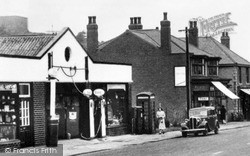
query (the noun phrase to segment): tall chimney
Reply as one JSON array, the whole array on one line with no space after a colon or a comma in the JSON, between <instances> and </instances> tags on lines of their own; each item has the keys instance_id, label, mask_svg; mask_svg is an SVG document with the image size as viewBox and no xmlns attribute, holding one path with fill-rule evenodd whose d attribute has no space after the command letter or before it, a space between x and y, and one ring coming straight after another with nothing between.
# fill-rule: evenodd
<instances>
[{"instance_id":1,"label":"tall chimney","mask_svg":"<svg viewBox=\"0 0 250 156\"><path fill-rule=\"evenodd\" d=\"M141 23L141 17L131 17L130 20L130 25L128 26L130 30L138 30L143 28L142 24Z\"/></svg>"},{"instance_id":2,"label":"tall chimney","mask_svg":"<svg viewBox=\"0 0 250 156\"><path fill-rule=\"evenodd\" d=\"M161 26L160 34L161 36L160 35L161 41L161 47L164 51L165 49L168 54L172 53L171 52L171 32L170 21L167 20L167 12L165 12L163 13L164 17L163 20L160 22Z\"/></svg>"},{"instance_id":3,"label":"tall chimney","mask_svg":"<svg viewBox=\"0 0 250 156\"><path fill-rule=\"evenodd\" d=\"M230 49L230 37L228 36L228 32L222 32L221 41L221 43L229 49Z\"/></svg>"},{"instance_id":4,"label":"tall chimney","mask_svg":"<svg viewBox=\"0 0 250 156\"><path fill-rule=\"evenodd\" d=\"M198 35L197 21L190 21L189 36L189 43L197 47L199 46Z\"/></svg>"},{"instance_id":5,"label":"tall chimney","mask_svg":"<svg viewBox=\"0 0 250 156\"><path fill-rule=\"evenodd\" d=\"M98 47L98 25L96 23L96 16L89 16L88 19L89 17L89 22L87 26L87 48L88 52L90 52L91 53L96 51Z\"/></svg>"}]
</instances>

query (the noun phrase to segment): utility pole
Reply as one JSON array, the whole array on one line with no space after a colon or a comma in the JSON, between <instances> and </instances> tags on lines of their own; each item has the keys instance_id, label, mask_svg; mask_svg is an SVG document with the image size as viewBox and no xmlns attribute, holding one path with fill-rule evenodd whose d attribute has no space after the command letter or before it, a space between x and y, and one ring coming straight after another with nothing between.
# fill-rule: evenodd
<instances>
[{"instance_id":1,"label":"utility pole","mask_svg":"<svg viewBox=\"0 0 250 156\"><path fill-rule=\"evenodd\" d=\"M190 86L191 86L190 83L190 63L189 48L189 29L186 27L185 26L185 30L179 30L179 32L185 31L186 48L186 90L187 96L186 94L187 100L186 98L187 102L187 117L189 116L189 112L191 101L191 96L190 91L191 93Z\"/></svg>"}]
</instances>

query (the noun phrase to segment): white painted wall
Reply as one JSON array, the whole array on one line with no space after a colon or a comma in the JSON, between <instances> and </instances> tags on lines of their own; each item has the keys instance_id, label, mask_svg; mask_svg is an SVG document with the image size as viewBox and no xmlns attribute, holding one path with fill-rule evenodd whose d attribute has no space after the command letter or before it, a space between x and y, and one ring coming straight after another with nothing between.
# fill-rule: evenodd
<instances>
[{"instance_id":1,"label":"white painted wall","mask_svg":"<svg viewBox=\"0 0 250 156\"><path fill-rule=\"evenodd\" d=\"M19 82L42 81L47 81L48 71L48 58L47 54L40 59L30 59L16 58L0 57L0 81L15 81ZM71 33L67 31L48 52L53 53L53 65L56 66L70 67L85 68L85 56L87 56L86 52L82 48ZM132 82L132 67L129 65L100 64L94 64L89 58L89 78L90 82ZM77 71L73 78L67 77L63 72L61 68L55 67L58 71L57 76L60 82L72 82L73 80L76 82L85 82L85 70L77 70ZM71 56L68 62L65 59L65 48L70 46L71 52ZM66 68L64 71L69 75L75 74L73 70L70 74L70 70Z\"/></svg>"}]
</instances>

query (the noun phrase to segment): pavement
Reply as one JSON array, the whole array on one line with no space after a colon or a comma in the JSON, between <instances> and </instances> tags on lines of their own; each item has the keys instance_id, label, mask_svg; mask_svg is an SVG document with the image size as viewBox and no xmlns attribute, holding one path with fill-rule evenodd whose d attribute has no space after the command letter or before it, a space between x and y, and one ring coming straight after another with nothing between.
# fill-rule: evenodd
<instances>
[{"instance_id":1,"label":"pavement","mask_svg":"<svg viewBox=\"0 0 250 156\"><path fill-rule=\"evenodd\" d=\"M66 156L75 155L86 154L95 152L108 150L122 148L126 146L141 144L150 142L154 142L164 140L170 139L178 137L181 137L181 134L180 129L176 128L168 128L165 133L160 135L158 134L145 134L139 135L129 134L117 136L108 136L104 138L98 138L90 140L85 140L77 138L78 139L60 140L58 141L58 145L63 145L63 155ZM231 129L246 127L250 127L250 121L244 121L240 122L230 122L226 124L221 124L220 126L220 130L218 131L223 131Z\"/></svg>"}]
</instances>

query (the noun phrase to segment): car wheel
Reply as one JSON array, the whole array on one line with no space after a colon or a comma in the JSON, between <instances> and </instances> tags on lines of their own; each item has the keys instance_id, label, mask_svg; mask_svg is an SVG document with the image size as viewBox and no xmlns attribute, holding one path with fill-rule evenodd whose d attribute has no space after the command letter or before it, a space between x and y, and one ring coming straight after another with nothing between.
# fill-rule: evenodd
<instances>
[{"instance_id":1,"label":"car wheel","mask_svg":"<svg viewBox=\"0 0 250 156\"><path fill-rule=\"evenodd\" d=\"M182 137L187 137L187 133L186 132L182 132Z\"/></svg>"},{"instance_id":2,"label":"car wheel","mask_svg":"<svg viewBox=\"0 0 250 156\"><path fill-rule=\"evenodd\" d=\"M206 125L204 132L203 130L203 134L205 137L208 133L208 129Z\"/></svg>"}]
</instances>

